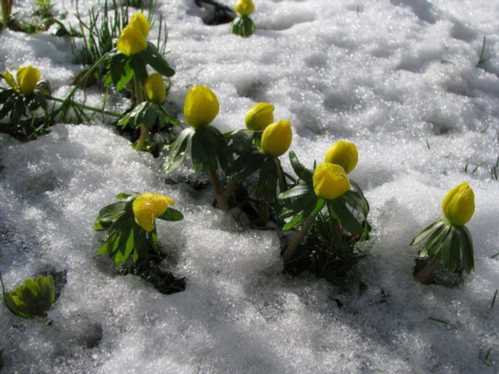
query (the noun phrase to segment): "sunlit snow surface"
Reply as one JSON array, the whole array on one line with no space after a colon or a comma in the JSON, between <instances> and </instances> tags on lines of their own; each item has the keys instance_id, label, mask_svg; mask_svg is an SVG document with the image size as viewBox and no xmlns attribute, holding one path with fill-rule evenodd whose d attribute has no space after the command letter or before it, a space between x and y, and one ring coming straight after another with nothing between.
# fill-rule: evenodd
<instances>
[{"instance_id":1,"label":"sunlit snow surface","mask_svg":"<svg viewBox=\"0 0 499 374\"><path fill-rule=\"evenodd\" d=\"M0 268L9 287L50 265L67 273L67 285L50 315L51 325L16 318L0 306L0 349L4 349L5 373L60 374L242 373L497 373L499 362L499 302L490 310L493 294L499 287L499 258L490 258L499 252L499 182L492 179L489 171L499 155L499 2L488 0L363 0L256 1L258 33L247 40L230 35L228 25L213 27L204 25L192 0L162 0L160 9L169 24L169 60L177 70L170 99L180 107L187 87L197 82L213 86L223 106L215 124L223 130L241 128L245 111L257 100L275 103L278 117L291 119L295 129L294 149L308 165L321 158L326 147L338 137L348 137L360 145L360 165L352 176L362 185L372 206L371 220L376 232L368 247L370 254L359 267L368 291L346 293L312 277L290 278L282 274L277 234L269 231L243 231L229 218L210 207L210 198L183 186L166 186L160 170L161 161L134 151L126 140L98 123L87 126L57 125L49 135L22 145L2 135L0 139ZM164 297L139 278L115 276L108 260L95 257L98 238L91 226L98 210L121 191L158 191L172 195L187 218L183 223L158 223L162 245L172 254L176 273L188 278L186 292ZM411 278L415 251L407 245L414 234L440 214L439 203L447 188L468 179L477 193L477 213L469 225L476 245L476 272L458 289L419 285ZM25 62L39 65L57 93L67 92L67 84L80 67L73 64L69 43L48 34L33 36L5 31L0 36L0 69L14 69ZM480 70L476 66L483 36L487 36L491 59ZM96 323L102 327L102 342L90 350L84 345L96 332ZM73 10L69 1L60 1L55 8Z\"/></svg>"}]
</instances>

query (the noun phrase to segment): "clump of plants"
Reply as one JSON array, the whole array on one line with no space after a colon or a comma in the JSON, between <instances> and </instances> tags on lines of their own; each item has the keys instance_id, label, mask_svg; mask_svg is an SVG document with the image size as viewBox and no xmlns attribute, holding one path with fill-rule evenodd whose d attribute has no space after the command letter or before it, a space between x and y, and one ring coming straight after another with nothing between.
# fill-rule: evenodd
<instances>
[{"instance_id":1,"label":"clump of plants","mask_svg":"<svg viewBox=\"0 0 499 374\"><path fill-rule=\"evenodd\" d=\"M288 189L290 183L294 183L294 178L285 173L281 165L280 156L287 152L292 142L293 132L291 122L287 120L281 120L274 122L274 107L271 103L262 102L254 105L247 113L245 120L246 129L233 132L226 135L231 156L228 168L228 180L229 188L238 191L244 190L247 198L242 200L237 198L235 204L247 212L255 216L254 223L258 226L265 226L271 219L275 220L280 203L277 197L282 192Z\"/></svg>"},{"instance_id":2,"label":"clump of plants","mask_svg":"<svg viewBox=\"0 0 499 374\"><path fill-rule=\"evenodd\" d=\"M49 310L56 301L56 288L55 281L52 275L40 275L35 277L31 277L26 279L12 291L7 291L1 277L0 282L2 287L3 299L6 306L10 312L19 317L29 319L38 317L42 318L46 318Z\"/></svg>"},{"instance_id":3,"label":"clump of plants","mask_svg":"<svg viewBox=\"0 0 499 374\"><path fill-rule=\"evenodd\" d=\"M41 80L42 76L39 69L30 65L28 65L18 69L15 76L11 72L6 71L0 74L0 79L6 83L7 88L0 88L0 131L11 135L22 140L31 140L46 132L48 127L53 124L53 119L48 107L47 97L50 93L50 89L47 83Z\"/></svg>"},{"instance_id":4,"label":"clump of plants","mask_svg":"<svg viewBox=\"0 0 499 374\"><path fill-rule=\"evenodd\" d=\"M49 83L42 79L42 73L38 68L31 65L26 65L18 69L15 75L8 70L0 74L0 81L4 81L4 86L0 86L0 132L8 134L22 141L34 140L39 136L47 133L49 128L59 119L63 122L69 122L70 117L74 121L79 123L91 121L88 112L99 113L106 116L121 117L121 114L111 112L72 101L72 94L65 99L60 99L52 96Z\"/></svg>"},{"instance_id":5,"label":"clump of plants","mask_svg":"<svg viewBox=\"0 0 499 374\"><path fill-rule=\"evenodd\" d=\"M474 269L474 249L471 234L465 225L469 222L475 212L474 192L468 183L464 182L447 192L442 202L443 217L437 220L423 230L412 240L411 245L419 247L419 256L416 260L416 265L414 274L416 279L424 284L437 283L452 286L461 282L463 273L471 273Z\"/></svg>"},{"instance_id":6,"label":"clump of plants","mask_svg":"<svg viewBox=\"0 0 499 374\"><path fill-rule=\"evenodd\" d=\"M122 33L124 28L130 23L130 9L133 5L127 3L122 7L117 0L105 0L102 7L94 7L89 9L86 20L82 17L77 3L77 11L76 16L78 21L80 38L72 41L73 53L77 62L91 67L103 58L106 54L111 52L115 47L115 41L119 38ZM91 85L97 82L102 82L102 79L109 71L107 64L100 64L98 68L93 70L92 74L87 74L88 69L85 69L77 78L76 83L85 86ZM159 18L159 31L157 41L157 45L161 54L166 53L167 31L161 15ZM154 18L155 1L150 1L147 6L141 3L138 8L149 13L150 20L147 22L152 22Z\"/></svg>"},{"instance_id":7,"label":"clump of plants","mask_svg":"<svg viewBox=\"0 0 499 374\"><path fill-rule=\"evenodd\" d=\"M2 18L0 24L0 31L4 26L14 31L23 32L30 34L46 31L54 24L59 24L59 29L56 34L59 36L74 35L53 15L53 2L50 0L32 0L35 6L35 10L30 19L26 20L14 16L14 0L0 0L0 6Z\"/></svg>"},{"instance_id":8,"label":"clump of plants","mask_svg":"<svg viewBox=\"0 0 499 374\"><path fill-rule=\"evenodd\" d=\"M117 201L101 209L96 219L94 226L94 230L107 232L103 242L96 254L109 256L113 261L115 268L122 274L132 273L140 276L151 283L156 289L165 294L169 294L185 290L185 280L174 277L172 273L161 266L165 256L160 249L156 228L156 219L167 221L179 221L183 219L182 213L171 206L176 202L170 197L162 194L154 193L131 194L121 193L116 196Z\"/></svg>"},{"instance_id":9,"label":"clump of plants","mask_svg":"<svg viewBox=\"0 0 499 374\"><path fill-rule=\"evenodd\" d=\"M225 210L229 209L223 184L220 179L223 172L226 168L228 155L225 136L215 127L210 125L219 112L220 106L217 96L208 86L197 85L190 88L185 98L183 111L185 122L189 125L178 136L175 142L168 147L168 152L164 166L165 173L169 173L180 167L188 155L194 168L197 172L204 172L208 175L214 190L218 208Z\"/></svg>"},{"instance_id":10,"label":"clump of plants","mask_svg":"<svg viewBox=\"0 0 499 374\"><path fill-rule=\"evenodd\" d=\"M324 161L310 169L304 167L293 152L290 153L290 162L298 178L296 184L287 191L280 194L280 199L286 203L281 212L281 217L284 221L283 232L289 232L282 254L286 271L293 274L298 274L306 270L334 282L342 281L363 254L357 250L357 243L368 239L371 227L367 220L369 209L369 205L358 185L347 176L357 165L358 155L356 145L345 140L341 140L331 146L326 153Z\"/></svg>"},{"instance_id":11,"label":"clump of plants","mask_svg":"<svg viewBox=\"0 0 499 374\"><path fill-rule=\"evenodd\" d=\"M255 32L256 28L255 24L250 16L255 10L255 6L253 0L238 0L234 8L238 16L234 20L232 24L232 33L239 36L244 37L249 37Z\"/></svg>"}]
</instances>

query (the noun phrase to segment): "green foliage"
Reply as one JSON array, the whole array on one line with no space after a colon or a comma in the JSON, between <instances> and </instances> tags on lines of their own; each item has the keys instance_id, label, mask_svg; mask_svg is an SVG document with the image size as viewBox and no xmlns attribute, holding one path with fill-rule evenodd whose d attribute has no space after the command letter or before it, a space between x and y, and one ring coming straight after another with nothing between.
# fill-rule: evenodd
<instances>
[{"instance_id":1,"label":"green foliage","mask_svg":"<svg viewBox=\"0 0 499 374\"><path fill-rule=\"evenodd\" d=\"M233 21L232 28L232 33L233 33L242 37L249 37L255 32L256 28L256 27L253 21L250 17L246 16L239 16Z\"/></svg>"},{"instance_id":2,"label":"green foliage","mask_svg":"<svg viewBox=\"0 0 499 374\"><path fill-rule=\"evenodd\" d=\"M174 71L158 50L156 46L149 42L147 47L143 52L130 56L126 56L114 50L104 55L103 64L107 70L104 81L107 86L114 85L118 91L122 91L127 88L132 81L137 81L141 88L135 88L142 90L143 84L147 77L147 65L149 65L160 74L166 77L171 77L176 73ZM139 104L141 100L135 99Z\"/></svg>"},{"instance_id":3,"label":"green foliage","mask_svg":"<svg viewBox=\"0 0 499 374\"><path fill-rule=\"evenodd\" d=\"M474 270L474 249L471 235L468 229L464 226L455 226L443 219L434 222L423 230L412 240L411 245L416 246L420 248L419 255L424 258L428 258L436 260L446 270L453 273L459 273L464 272L469 273Z\"/></svg>"},{"instance_id":4,"label":"green foliage","mask_svg":"<svg viewBox=\"0 0 499 374\"><path fill-rule=\"evenodd\" d=\"M6 133L20 140L32 140L43 134L47 133L48 129L54 122L54 118L48 104L46 97L49 91L48 85L44 82L40 82L33 94L26 96L11 88L4 88L0 87L0 132ZM6 79L5 75L0 74L0 79Z\"/></svg>"},{"instance_id":5,"label":"green foliage","mask_svg":"<svg viewBox=\"0 0 499 374\"><path fill-rule=\"evenodd\" d=\"M73 43L73 53L76 58L76 62L88 65L92 65L100 59L105 54L113 49L114 45L114 39L118 38L123 28L128 24L129 18L128 7L123 7L118 4L117 0L111 0L112 2L105 0L102 9L101 6L88 9L88 23L85 22L79 11L79 3L76 4L77 11L76 15L79 25L79 31L82 37L83 47L78 47Z\"/></svg>"},{"instance_id":6,"label":"green foliage","mask_svg":"<svg viewBox=\"0 0 499 374\"><path fill-rule=\"evenodd\" d=\"M315 195L313 187L313 171L306 168L299 160L294 152L290 152L289 156L292 167L298 178L294 186L279 195L284 204L280 212L280 218L284 223L282 227L284 232L293 231L284 253L284 263L286 271L295 274L308 270L335 283L339 279L344 278L362 255L356 248L356 243L369 239L371 227L367 220L369 212L369 205L357 183L351 181L352 189L333 201L321 199Z\"/></svg>"},{"instance_id":7,"label":"green foliage","mask_svg":"<svg viewBox=\"0 0 499 374\"><path fill-rule=\"evenodd\" d=\"M130 194L120 193L115 197L118 201L101 209L95 221L94 228L97 231L107 231L105 241L98 250L97 254L110 256L113 260L115 266L118 270L123 267L130 268L139 262L143 262L156 255L160 255L157 234L155 229L151 232L147 232L136 223L132 208L132 204L137 194ZM164 214L157 218L167 221L179 221L183 219L183 214L172 208L168 208Z\"/></svg>"},{"instance_id":8,"label":"green foliage","mask_svg":"<svg viewBox=\"0 0 499 374\"><path fill-rule=\"evenodd\" d=\"M41 275L33 278L28 278L20 285L10 292L6 292L2 281L3 296L6 307L15 315L20 317L29 319L37 317L41 317L45 318L49 309L56 302L56 291L54 278L50 275Z\"/></svg>"},{"instance_id":9,"label":"green foliage","mask_svg":"<svg viewBox=\"0 0 499 374\"><path fill-rule=\"evenodd\" d=\"M301 225L306 217L320 213L329 217L329 220L340 225L343 232L349 235L363 240L368 238L371 228L367 221L367 217L369 212L369 205L359 186L355 182L351 181L352 189L337 199L325 201L317 198L314 192L312 178L313 172L304 167L298 159L294 152L290 152L289 156L291 165L299 178L298 182L290 189L280 194L280 199L285 200L286 205L282 212L282 216L287 223L283 227L284 231L288 231Z\"/></svg>"},{"instance_id":10,"label":"green foliage","mask_svg":"<svg viewBox=\"0 0 499 374\"><path fill-rule=\"evenodd\" d=\"M216 171L220 167L225 170L227 163L227 149L225 139L223 135L219 130L212 126L208 126L197 129L189 127L184 129L177 138L168 148L168 155L164 164L164 169L166 173L170 173L179 167L183 162L187 156L189 156L196 171Z\"/></svg>"},{"instance_id":11,"label":"green foliage","mask_svg":"<svg viewBox=\"0 0 499 374\"><path fill-rule=\"evenodd\" d=\"M131 4L120 5L117 0L105 0L103 6L92 8L88 11L88 22L84 21L78 11L77 18L79 22L79 31L82 36L82 43L81 47L73 41L73 53L76 58L76 62L91 66L99 63L98 69L92 69L92 74L88 74L86 69L76 80L77 84L85 86L101 80L102 76L107 84L114 83L118 91L122 91L135 76L143 81L145 74L145 65L149 64L161 74L168 77L174 75L174 72L163 57L166 53L167 29L162 16L159 17L159 31L155 46L150 44L146 51L128 58L114 51L115 42L129 21L129 8ZM135 4L140 10L147 11L151 18L151 23L154 24L156 1L148 1L147 4Z\"/></svg>"},{"instance_id":12,"label":"green foliage","mask_svg":"<svg viewBox=\"0 0 499 374\"><path fill-rule=\"evenodd\" d=\"M143 102L131 110L118 120L116 124L120 128L125 131L133 130L134 131L141 131L141 127L145 127L149 133L157 135L151 139L149 136L144 140L146 144L141 144L142 150L148 150L155 154L158 153L165 143L171 143L174 139L173 127L180 125L178 120L169 114L162 105L149 102ZM137 146L138 140L135 144Z\"/></svg>"},{"instance_id":13,"label":"green foliage","mask_svg":"<svg viewBox=\"0 0 499 374\"><path fill-rule=\"evenodd\" d=\"M36 10L36 14L45 19L53 18L53 5L54 7L52 0L34 0L34 3L37 9Z\"/></svg>"}]
</instances>

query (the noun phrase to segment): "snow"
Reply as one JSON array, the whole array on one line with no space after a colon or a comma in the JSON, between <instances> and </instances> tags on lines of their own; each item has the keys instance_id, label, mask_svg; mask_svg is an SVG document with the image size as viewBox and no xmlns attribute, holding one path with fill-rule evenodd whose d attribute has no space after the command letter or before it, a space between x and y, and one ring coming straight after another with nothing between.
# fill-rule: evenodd
<instances>
[{"instance_id":1,"label":"snow","mask_svg":"<svg viewBox=\"0 0 499 374\"><path fill-rule=\"evenodd\" d=\"M52 323L19 320L0 306L0 349L4 350L6 373L142 373L496 373L499 359L499 308L489 309L493 294L499 287L499 258L490 258L499 251L499 185L489 172L499 155L499 2L484 0L426 0L258 1L254 19L259 30L248 40L230 35L228 25L205 26L193 1L160 0L160 9L169 24L169 60L177 69L169 99L180 109L188 85L205 83L216 90L223 108L214 125L224 130L241 128L246 110L257 100L275 103L277 118L291 118L295 129L293 149L308 166L337 138L347 137L359 145L360 163L352 177L362 185L372 206L373 238L368 244L369 255L359 266L367 292L345 292L311 276L293 278L283 275L277 235L270 231L242 230L231 218L210 207L210 197L181 185L165 185L159 160L132 150L128 141L100 123L77 126L60 124L36 141L22 144L0 134L0 269L9 287L49 265L67 272L68 281L59 300L49 316ZM153 191L171 194L186 217L183 223L159 223L159 238L172 257L175 273L187 277L187 291L165 297L137 277L115 275L108 260L94 256L99 241L91 226L98 210L121 191ZM412 278L415 250L407 245L414 234L440 214L439 203L446 190L464 180L470 180L476 194L476 213L469 225L475 242L476 270L460 288L418 285ZM0 35L0 70L28 63L39 65L57 93L62 95L79 66L74 65L69 43L48 33L31 36L4 30ZM483 36L487 36L489 51L494 57L481 68L476 67ZM97 347L87 348L87 343L101 331L103 339ZM55 9L72 12L71 2L60 0ZM494 366L487 366L484 359L488 350Z\"/></svg>"}]
</instances>

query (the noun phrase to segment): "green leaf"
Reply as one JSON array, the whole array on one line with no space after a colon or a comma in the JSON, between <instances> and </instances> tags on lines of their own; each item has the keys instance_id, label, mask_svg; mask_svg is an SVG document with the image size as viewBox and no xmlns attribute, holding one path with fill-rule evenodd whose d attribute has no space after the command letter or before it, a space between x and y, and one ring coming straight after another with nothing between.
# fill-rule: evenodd
<instances>
[{"instance_id":1,"label":"green leaf","mask_svg":"<svg viewBox=\"0 0 499 374\"><path fill-rule=\"evenodd\" d=\"M308 170L299 160L295 152L290 150L289 155L289 159L292 167L295 173L299 178L305 182L310 185L312 185L312 179L313 175L312 171Z\"/></svg>"},{"instance_id":2,"label":"green leaf","mask_svg":"<svg viewBox=\"0 0 499 374\"><path fill-rule=\"evenodd\" d=\"M183 220L184 217L182 213L179 211L173 208L168 208L163 215L162 215L157 218L162 220L169 221L179 221Z\"/></svg>"},{"instance_id":3,"label":"green leaf","mask_svg":"<svg viewBox=\"0 0 499 374\"><path fill-rule=\"evenodd\" d=\"M426 242L424 246L425 251L427 252L428 256L433 257L440 259L442 247L442 245L451 232L452 227L448 224L444 224L441 228L436 230L429 238Z\"/></svg>"},{"instance_id":4,"label":"green leaf","mask_svg":"<svg viewBox=\"0 0 499 374\"><path fill-rule=\"evenodd\" d=\"M300 225L304 222L305 219L304 212L302 211L292 217L290 221L285 224L282 229L285 232L291 230Z\"/></svg>"},{"instance_id":5,"label":"green leaf","mask_svg":"<svg viewBox=\"0 0 499 374\"><path fill-rule=\"evenodd\" d=\"M165 173L169 173L173 171L178 168L183 161L186 155L187 148L190 148L190 144L195 133L195 130L192 128L185 128L179 135L174 143L170 146L168 155L163 166Z\"/></svg>"},{"instance_id":6,"label":"green leaf","mask_svg":"<svg viewBox=\"0 0 499 374\"><path fill-rule=\"evenodd\" d=\"M460 234L462 253L461 252L462 264L463 270L469 273L474 270L475 266L474 261L474 247L471 234L465 226L460 226L458 230Z\"/></svg>"},{"instance_id":7,"label":"green leaf","mask_svg":"<svg viewBox=\"0 0 499 374\"><path fill-rule=\"evenodd\" d=\"M349 232L354 235L362 235L364 231L364 227L362 223L357 220L356 218L348 208L343 200L337 199L328 201L328 203L340 221L341 225Z\"/></svg>"},{"instance_id":8,"label":"green leaf","mask_svg":"<svg viewBox=\"0 0 499 374\"><path fill-rule=\"evenodd\" d=\"M127 63L123 68L120 75L116 77L119 78L115 80L115 77L113 77L113 81L115 85L117 90L120 92L124 90L132 80L135 76L135 72L133 68Z\"/></svg>"},{"instance_id":9,"label":"green leaf","mask_svg":"<svg viewBox=\"0 0 499 374\"><path fill-rule=\"evenodd\" d=\"M297 185L286 191L279 194L279 199L283 200L288 199L294 198L302 196L311 192L310 187L305 184L301 183Z\"/></svg>"},{"instance_id":10,"label":"green leaf","mask_svg":"<svg viewBox=\"0 0 499 374\"><path fill-rule=\"evenodd\" d=\"M145 61L152 67L160 74L167 77L171 77L175 74L175 70L171 68L167 61L161 55L157 48L152 43L148 43L148 46L145 52L144 51Z\"/></svg>"},{"instance_id":11,"label":"green leaf","mask_svg":"<svg viewBox=\"0 0 499 374\"><path fill-rule=\"evenodd\" d=\"M3 71L5 72L0 73L0 78L3 78L8 85L13 89L16 90L18 87L16 80L12 74L8 71Z\"/></svg>"},{"instance_id":12,"label":"green leaf","mask_svg":"<svg viewBox=\"0 0 499 374\"><path fill-rule=\"evenodd\" d=\"M432 223L416 235L412 240L410 244L412 246L417 246L430 237L435 231L436 230L440 229L444 224L443 220L438 220Z\"/></svg>"},{"instance_id":13,"label":"green leaf","mask_svg":"<svg viewBox=\"0 0 499 374\"><path fill-rule=\"evenodd\" d=\"M94 227L97 231L108 228L111 224L118 220L126 211L127 205L130 203L126 201L121 201L107 206L100 210L95 222Z\"/></svg>"},{"instance_id":14,"label":"green leaf","mask_svg":"<svg viewBox=\"0 0 499 374\"><path fill-rule=\"evenodd\" d=\"M6 292L4 295L4 301L8 309L15 315L23 318L46 317L49 309L56 301L55 279L50 275L42 275L32 278L28 278L20 285L10 292Z\"/></svg>"},{"instance_id":15,"label":"green leaf","mask_svg":"<svg viewBox=\"0 0 499 374\"><path fill-rule=\"evenodd\" d=\"M199 171L217 170L219 164L221 165L225 164L224 160L226 156L226 148L225 137L214 126L208 126L197 129L192 137L191 148L191 158L195 169Z\"/></svg>"},{"instance_id":16,"label":"green leaf","mask_svg":"<svg viewBox=\"0 0 499 374\"><path fill-rule=\"evenodd\" d=\"M136 194L134 193L126 193L120 192L122 193L119 193L114 197L118 200L123 201L127 201L131 198L136 196Z\"/></svg>"},{"instance_id":17,"label":"green leaf","mask_svg":"<svg viewBox=\"0 0 499 374\"><path fill-rule=\"evenodd\" d=\"M360 190L349 190L340 198L345 200L352 208L360 212L366 220L370 210L369 204Z\"/></svg>"},{"instance_id":18,"label":"green leaf","mask_svg":"<svg viewBox=\"0 0 499 374\"><path fill-rule=\"evenodd\" d=\"M248 37L252 35L255 31L256 27L254 23L250 17L246 16L241 16L236 18L233 22L232 27L232 32L236 35L238 35L242 37Z\"/></svg>"}]
</instances>

